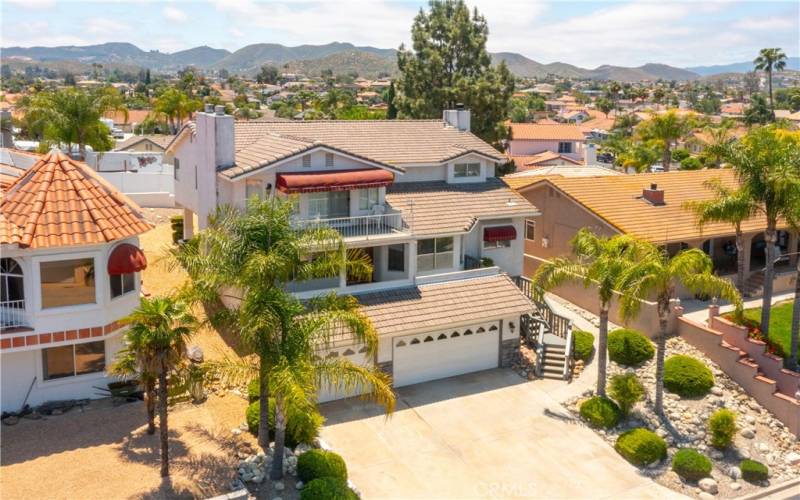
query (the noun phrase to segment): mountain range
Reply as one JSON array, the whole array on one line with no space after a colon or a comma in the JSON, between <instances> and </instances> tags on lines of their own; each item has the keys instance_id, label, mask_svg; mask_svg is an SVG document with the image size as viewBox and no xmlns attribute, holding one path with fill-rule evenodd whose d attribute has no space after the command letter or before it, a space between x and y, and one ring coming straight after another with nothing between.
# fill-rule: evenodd
<instances>
[{"instance_id":1,"label":"mountain range","mask_svg":"<svg viewBox=\"0 0 800 500\"><path fill-rule=\"evenodd\" d=\"M174 71L189 65L208 70L225 69L233 73L254 74L262 64L272 64L290 71L316 76L326 69L331 69L336 73L356 72L365 77L396 73L396 50L354 45L349 43L334 42L322 45L304 45L291 47L273 43L251 44L233 52L202 46L172 53L145 51L130 43L109 43L86 46L30 47L10 47L1 49L4 62L14 61L16 66L25 62L49 63L61 61L73 61L85 64L100 63L143 67L158 71ZM543 64L517 53L501 52L492 54L494 62L505 61L512 73L521 77L542 77L550 74L563 77L626 81L653 80L690 80L717 73L744 72L752 69L752 62L715 66L700 66L692 68L682 68L652 63L636 67L603 65L593 69L587 69L560 62ZM788 69L800 69L800 58L794 57L788 60Z\"/></svg>"}]
</instances>

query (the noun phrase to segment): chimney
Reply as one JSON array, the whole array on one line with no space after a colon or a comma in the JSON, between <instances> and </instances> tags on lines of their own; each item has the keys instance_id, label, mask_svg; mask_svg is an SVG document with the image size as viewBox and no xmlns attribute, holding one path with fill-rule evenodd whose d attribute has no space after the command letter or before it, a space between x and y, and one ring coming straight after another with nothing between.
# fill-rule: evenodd
<instances>
[{"instance_id":1,"label":"chimney","mask_svg":"<svg viewBox=\"0 0 800 500\"><path fill-rule=\"evenodd\" d=\"M584 147L584 164L588 166L592 165L596 165L597 163L596 145L592 143L586 143Z\"/></svg>"},{"instance_id":2,"label":"chimney","mask_svg":"<svg viewBox=\"0 0 800 500\"><path fill-rule=\"evenodd\" d=\"M457 104L455 109L443 111L443 120L447 126L451 126L461 131L466 132L470 132L470 123L471 119L469 110L464 109L463 104Z\"/></svg>"},{"instance_id":3,"label":"chimney","mask_svg":"<svg viewBox=\"0 0 800 500\"><path fill-rule=\"evenodd\" d=\"M214 109L214 105L209 103L206 103L204 106L204 112L207 113L212 113Z\"/></svg>"},{"instance_id":4,"label":"chimney","mask_svg":"<svg viewBox=\"0 0 800 500\"><path fill-rule=\"evenodd\" d=\"M646 201L655 206L660 206L665 205L665 193L663 189L659 189L656 183L651 183L649 189L644 189L642 194L642 198Z\"/></svg>"}]
</instances>

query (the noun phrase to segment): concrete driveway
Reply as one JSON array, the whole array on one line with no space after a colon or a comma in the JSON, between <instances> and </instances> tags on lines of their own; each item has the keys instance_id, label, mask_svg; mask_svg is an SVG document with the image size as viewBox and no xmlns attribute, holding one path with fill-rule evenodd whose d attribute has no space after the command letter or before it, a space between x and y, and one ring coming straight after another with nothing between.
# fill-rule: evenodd
<instances>
[{"instance_id":1,"label":"concrete driveway","mask_svg":"<svg viewBox=\"0 0 800 500\"><path fill-rule=\"evenodd\" d=\"M404 498L684 498L640 475L609 446L591 431L577 424L558 403L571 388L563 382L547 380L527 382L511 371L496 369L398 389L397 410L389 420L373 405L354 400L332 402L321 407L327 421L321 437L346 459L351 478L366 499Z\"/></svg>"}]
</instances>

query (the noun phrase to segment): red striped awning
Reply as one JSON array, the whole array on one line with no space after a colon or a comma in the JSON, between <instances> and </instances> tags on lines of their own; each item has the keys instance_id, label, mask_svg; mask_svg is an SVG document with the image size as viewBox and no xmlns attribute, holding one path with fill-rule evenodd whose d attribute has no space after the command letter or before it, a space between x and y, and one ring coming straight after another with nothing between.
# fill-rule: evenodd
<instances>
[{"instance_id":1,"label":"red striped awning","mask_svg":"<svg viewBox=\"0 0 800 500\"><path fill-rule=\"evenodd\" d=\"M358 170L346 170L312 173L283 173L277 175L277 188L282 192L288 194L330 191L339 191L386 186L393 182L394 176L391 172L380 169L360 169Z\"/></svg>"},{"instance_id":2,"label":"red striped awning","mask_svg":"<svg viewBox=\"0 0 800 500\"><path fill-rule=\"evenodd\" d=\"M508 225L510 226L502 226L488 227L484 228L484 234L483 241L489 242L515 240L517 236L514 226Z\"/></svg>"},{"instance_id":3,"label":"red striped awning","mask_svg":"<svg viewBox=\"0 0 800 500\"><path fill-rule=\"evenodd\" d=\"M109 258L107 270L110 275L118 275L136 272L146 269L147 265L147 260L142 250L131 244L122 244L114 248Z\"/></svg>"}]
</instances>

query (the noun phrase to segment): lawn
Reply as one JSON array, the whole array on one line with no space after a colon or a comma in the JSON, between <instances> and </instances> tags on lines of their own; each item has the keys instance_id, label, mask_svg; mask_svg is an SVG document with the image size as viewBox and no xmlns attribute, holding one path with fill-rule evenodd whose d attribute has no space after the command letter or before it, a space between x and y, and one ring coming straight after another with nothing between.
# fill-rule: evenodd
<instances>
[{"instance_id":1,"label":"lawn","mask_svg":"<svg viewBox=\"0 0 800 500\"><path fill-rule=\"evenodd\" d=\"M778 349L778 353L785 358L790 351L791 329L793 302L792 300L776 304L772 306L770 321L769 334L770 342ZM761 308L745 309L744 314L747 319L759 322L761 317Z\"/></svg>"}]
</instances>

